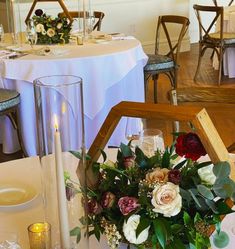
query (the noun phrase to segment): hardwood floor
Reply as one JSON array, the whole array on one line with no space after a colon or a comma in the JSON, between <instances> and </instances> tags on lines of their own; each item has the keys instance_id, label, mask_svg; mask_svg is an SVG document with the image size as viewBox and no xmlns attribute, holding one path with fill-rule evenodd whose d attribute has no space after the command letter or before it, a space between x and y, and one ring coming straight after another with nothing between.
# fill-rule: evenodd
<instances>
[{"instance_id":1,"label":"hardwood floor","mask_svg":"<svg viewBox=\"0 0 235 249\"><path fill-rule=\"evenodd\" d=\"M191 44L191 50L188 52L181 53L180 58L180 65L179 74L178 87L197 86L211 87L209 86L217 87L217 71L214 70L210 59L211 52L209 50L203 59L202 64L202 69L197 81L198 82L194 82L193 79L196 70L198 55L198 48L197 44ZM213 122L226 146L230 145L231 143L235 141L235 104L234 107L234 113L227 114L222 112L218 113L218 111L212 106L209 114ZM171 144L171 136L170 134L172 130L171 127L172 127L170 122L161 122L158 120L148 120L146 123L148 128L158 128L162 130L164 134L164 138L167 144ZM159 79L158 90L158 97L159 103L169 103L167 96L168 91L171 89L169 81L166 76L161 75ZM21 153L16 153L8 155L4 155L2 152L2 148L0 145L0 162L17 159L21 157ZM231 79L223 76L221 87L235 88L235 78ZM147 101L149 102L153 102L153 87L151 81L148 94ZM189 128L188 124L184 124L180 126L182 130L188 130ZM204 103L199 106L205 107L209 105Z\"/></svg>"}]
</instances>

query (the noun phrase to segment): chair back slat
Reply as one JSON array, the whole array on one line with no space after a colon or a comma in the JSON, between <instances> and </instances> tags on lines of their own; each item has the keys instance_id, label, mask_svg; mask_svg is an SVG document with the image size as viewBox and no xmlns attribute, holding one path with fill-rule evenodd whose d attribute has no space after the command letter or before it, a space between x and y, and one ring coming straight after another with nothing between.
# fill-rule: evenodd
<instances>
[{"instance_id":1,"label":"chair back slat","mask_svg":"<svg viewBox=\"0 0 235 249\"><path fill-rule=\"evenodd\" d=\"M215 6L218 6L217 0L212 0ZM234 0L231 0L228 4L228 6L231 6Z\"/></svg>"},{"instance_id":2,"label":"chair back slat","mask_svg":"<svg viewBox=\"0 0 235 249\"><path fill-rule=\"evenodd\" d=\"M160 34L161 30L163 30L163 34L165 35L167 42L168 46L168 50L166 54L166 55L170 57L174 60L175 64L177 64L178 60L178 53L179 55L182 40L188 29L189 24L189 20L188 18L183 16L169 15L165 15L163 16L159 16L158 21L156 33L155 54L159 54ZM175 44L173 44L172 40L173 40L169 29L169 25L167 24L177 24L181 25L178 38Z\"/></svg>"},{"instance_id":3,"label":"chair back slat","mask_svg":"<svg viewBox=\"0 0 235 249\"><path fill-rule=\"evenodd\" d=\"M193 7L195 11L196 16L198 20L199 27L199 31L200 41L201 41L208 38L211 32L213 32L213 27L215 27L216 23L218 20L221 25L220 26L220 32L219 30L220 35L220 39L223 39L223 20L224 12L223 7L213 6L206 6L198 5L194 4ZM214 13L214 16L209 25L205 25L202 20L202 13Z\"/></svg>"}]
</instances>

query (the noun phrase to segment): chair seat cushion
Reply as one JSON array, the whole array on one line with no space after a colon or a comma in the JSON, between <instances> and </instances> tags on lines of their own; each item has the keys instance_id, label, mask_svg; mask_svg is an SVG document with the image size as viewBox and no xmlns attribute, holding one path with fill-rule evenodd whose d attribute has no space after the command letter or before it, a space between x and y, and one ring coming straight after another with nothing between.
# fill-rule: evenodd
<instances>
[{"instance_id":1,"label":"chair seat cushion","mask_svg":"<svg viewBox=\"0 0 235 249\"><path fill-rule=\"evenodd\" d=\"M149 59L145 67L144 66L144 71L163 71L165 70L174 68L174 62L170 57L163 55L148 54Z\"/></svg>"},{"instance_id":2,"label":"chair seat cushion","mask_svg":"<svg viewBox=\"0 0 235 249\"><path fill-rule=\"evenodd\" d=\"M235 33L223 33L223 39L225 44L235 44ZM212 39L211 43L212 42L214 41L212 40L220 40L220 33L218 32L214 33L210 33L209 36L209 37L211 37L205 40L210 40Z\"/></svg>"},{"instance_id":3,"label":"chair seat cushion","mask_svg":"<svg viewBox=\"0 0 235 249\"><path fill-rule=\"evenodd\" d=\"M20 103L20 95L17 91L5 89L0 89L0 112L4 111L17 105Z\"/></svg>"}]
</instances>

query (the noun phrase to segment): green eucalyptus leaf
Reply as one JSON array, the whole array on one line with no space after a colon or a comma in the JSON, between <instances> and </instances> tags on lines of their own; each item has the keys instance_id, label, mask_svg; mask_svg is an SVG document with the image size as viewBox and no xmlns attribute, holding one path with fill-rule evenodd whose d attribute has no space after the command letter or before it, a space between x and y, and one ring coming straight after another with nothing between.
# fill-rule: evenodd
<instances>
[{"instance_id":1,"label":"green eucalyptus leaf","mask_svg":"<svg viewBox=\"0 0 235 249\"><path fill-rule=\"evenodd\" d=\"M214 201L207 199L205 199L205 201L208 206L214 213L218 213L217 207L216 206L214 202Z\"/></svg>"},{"instance_id":2,"label":"green eucalyptus leaf","mask_svg":"<svg viewBox=\"0 0 235 249\"><path fill-rule=\"evenodd\" d=\"M194 192L196 192L192 190L194 189L190 189L188 190L192 197L195 202L200 209L202 207Z\"/></svg>"},{"instance_id":3,"label":"green eucalyptus leaf","mask_svg":"<svg viewBox=\"0 0 235 249\"><path fill-rule=\"evenodd\" d=\"M213 194L210 190L210 189L203 185L198 185L197 188L198 191L201 195L210 200L213 200L214 199L214 195Z\"/></svg>"},{"instance_id":4,"label":"green eucalyptus leaf","mask_svg":"<svg viewBox=\"0 0 235 249\"><path fill-rule=\"evenodd\" d=\"M168 231L166 223L166 220L162 219L155 219L153 222L155 235L156 235L159 242L159 243L163 249L165 249L167 240L168 238Z\"/></svg>"},{"instance_id":5,"label":"green eucalyptus leaf","mask_svg":"<svg viewBox=\"0 0 235 249\"><path fill-rule=\"evenodd\" d=\"M180 194L184 200L185 199L188 203L190 202L192 198L189 192L185 190L182 188L180 188Z\"/></svg>"},{"instance_id":6,"label":"green eucalyptus leaf","mask_svg":"<svg viewBox=\"0 0 235 249\"><path fill-rule=\"evenodd\" d=\"M215 193L218 197L220 197L224 199L232 197L232 196L234 192L234 187L235 187L234 183L231 179L227 178L223 179L216 180L216 181L213 187L213 189Z\"/></svg>"},{"instance_id":7,"label":"green eucalyptus leaf","mask_svg":"<svg viewBox=\"0 0 235 249\"><path fill-rule=\"evenodd\" d=\"M81 231L80 227L76 226L78 227L73 228L70 232L70 236L76 236L81 235Z\"/></svg>"},{"instance_id":8,"label":"green eucalyptus leaf","mask_svg":"<svg viewBox=\"0 0 235 249\"><path fill-rule=\"evenodd\" d=\"M229 237L226 232L222 231L218 234L217 232L214 236L213 234L213 242L216 247L221 248L225 248L229 243Z\"/></svg>"},{"instance_id":9,"label":"green eucalyptus leaf","mask_svg":"<svg viewBox=\"0 0 235 249\"><path fill-rule=\"evenodd\" d=\"M213 168L213 172L217 178L225 178L229 176L230 174L230 166L228 162L218 162L220 163L216 163Z\"/></svg>"}]
</instances>

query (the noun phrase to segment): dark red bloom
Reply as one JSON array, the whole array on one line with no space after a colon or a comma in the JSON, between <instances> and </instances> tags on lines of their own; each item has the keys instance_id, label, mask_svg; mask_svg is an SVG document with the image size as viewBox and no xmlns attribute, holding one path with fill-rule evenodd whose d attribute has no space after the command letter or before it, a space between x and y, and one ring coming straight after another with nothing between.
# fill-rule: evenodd
<instances>
[{"instance_id":1,"label":"dark red bloom","mask_svg":"<svg viewBox=\"0 0 235 249\"><path fill-rule=\"evenodd\" d=\"M173 169L169 171L168 174L168 181L169 181L177 185L180 183L181 177L180 171L177 169Z\"/></svg>"},{"instance_id":2,"label":"dark red bloom","mask_svg":"<svg viewBox=\"0 0 235 249\"><path fill-rule=\"evenodd\" d=\"M199 158L204 155L206 155L206 153L205 149L200 140L197 134L193 133L186 133L188 134L183 134L178 137L176 141L176 152L178 155L183 157L193 159L191 160L195 161Z\"/></svg>"},{"instance_id":3,"label":"dark red bloom","mask_svg":"<svg viewBox=\"0 0 235 249\"><path fill-rule=\"evenodd\" d=\"M101 213L102 209L101 205L94 199L89 199L87 203L87 208L88 214L93 214L97 215L97 214Z\"/></svg>"},{"instance_id":4,"label":"dark red bloom","mask_svg":"<svg viewBox=\"0 0 235 249\"><path fill-rule=\"evenodd\" d=\"M43 12L43 10L42 9L39 9L35 10L35 15L38 16L42 16Z\"/></svg>"}]
</instances>

